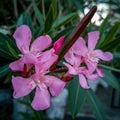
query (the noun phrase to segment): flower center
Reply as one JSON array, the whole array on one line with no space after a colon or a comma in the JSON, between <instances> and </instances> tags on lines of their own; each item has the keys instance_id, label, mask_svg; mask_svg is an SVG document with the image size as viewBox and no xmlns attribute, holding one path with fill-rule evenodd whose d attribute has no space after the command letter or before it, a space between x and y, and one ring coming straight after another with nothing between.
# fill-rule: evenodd
<instances>
[{"instance_id":1,"label":"flower center","mask_svg":"<svg viewBox=\"0 0 120 120\"><path fill-rule=\"evenodd\" d=\"M35 73L35 66L33 65L24 64L23 70L22 73L22 77L28 78L29 77L33 74Z\"/></svg>"},{"instance_id":2,"label":"flower center","mask_svg":"<svg viewBox=\"0 0 120 120\"><path fill-rule=\"evenodd\" d=\"M87 57L90 61L95 62L97 62L98 64L99 59L94 52L89 52L87 55Z\"/></svg>"}]
</instances>

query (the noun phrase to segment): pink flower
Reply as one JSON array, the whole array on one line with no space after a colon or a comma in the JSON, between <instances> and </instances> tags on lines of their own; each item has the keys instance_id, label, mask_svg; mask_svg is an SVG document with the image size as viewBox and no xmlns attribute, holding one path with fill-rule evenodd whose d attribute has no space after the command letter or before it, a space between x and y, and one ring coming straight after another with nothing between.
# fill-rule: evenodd
<instances>
[{"instance_id":1,"label":"pink flower","mask_svg":"<svg viewBox=\"0 0 120 120\"><path fill-rule=\"evenodd\" d=\"M35 63L39 60L36 59L39 57L43 50L47 49L51 44L52 40L51 39L48 35L40 36L34 40L32 44L30 45L31 40L32 38L32 34L28 26L27 25L23 25L19 27L18 27L14 34L13 35L14 38L16 42L17 47L18 47L21 52L20 57L21 57L20 59L15 61L16 62L12 62L10 65L10 68L14 71L23 71L24 65L27 64L28 66L32 66L36 64Z\"/></svg>"},{"instance_id":2,"label":"pink flower","mask_svg":"<svg viewBox=\"0 0 120 120\"><path fill-rule=\"evenodd\" d=\"M17 46L21 52L20 59L15 61L10 64L10 68L14 71L21 71L22 73L22 77L20 76L12 76L12 82L14 90L13 98L19 98L28 95L32 90L36 88L36 90L34 98L31 104L34 109L37 110L43 110L49 107L50 105L50 92L52 96L57 96L65 86L65 82L54 76L48 75L50 71L49 70L49 69L53 63L57 60L58 56L55 53L59 50L61 45L64 38L61 37L58 41L54 46L54 48L49 49L51 50L46 50L51 44L52 40L51 39L48 35L40 36L33 41L31 45L30 44L31 38L32 40L32 35L30 30L28 26L24 25L22 25L16 30L13 36L16 42Z\"/></svg>"},{"instance_id":3,"label":"pink flower","mask_svg":"<svg viewBox=\"0 0 120 120\"><path fill-rule=\"evenodd\" d=\"M85 66L80 66L82 62L81 56L77 55L74 54L73 49L70 49L67 54L66 54L64 58L65 58L65 60L69 63L63 62L63 63L68 69L68 74L71 75L78 75L79 77L79 82L82 87L88 89L86 88L90 88L90 87L87 83L87 79L92 80L90 81L95 81L98 77L98 75L94 74L92 74L88 71L90 70L87 70Z\"/></svg>"},{"instance_id":4,"label":"pink flower","mask_svg":"<svg viewBox=\"0 0 120 120\"><path fill-rule=\"evenodd\" d=\"M103 73L101 69L98 66L99 60L108 61L112 60L113 57L111 53L109 52L103 52L102 50L98 49L95 50L95 47L98 41L99 37L99 32L97 31L93 31L95 32L89 32L88 35L88 46L87 48L85 40L81 37L79 37L77 41L75 43L72 48L75 54L80 55L84 61L87 65L88 68L91 73L92 73L96 70L99 75L99 76L103 77Z\"/></svg>"},{"instance_id":5,"label":"pink flower","mask_svg":"<svg viewBox=\"0 0 120 120\"><path fill-rule=\"evenodd\" d=\"M52 96L56 96L61 92L65 85L65 82L54 76L48 75L49 71L49 68L54 62L57 58L58 57L54 54L52 53L54 52L52 49L51 51L47 51L46 53L41 55L39 58L41 61L38 63L37 64L35 68L36 73L32 75L28 78L18 77L20 76L14 77L13 75L12 80L12 82L14 90L13 98L19 98L27 95L31 93L30 92L36 88L36 90L34 98L31 104L34 109L37 110L43 110L48 108L49 106L50 108L50 92Z\"/></svg>"}]
</instances>

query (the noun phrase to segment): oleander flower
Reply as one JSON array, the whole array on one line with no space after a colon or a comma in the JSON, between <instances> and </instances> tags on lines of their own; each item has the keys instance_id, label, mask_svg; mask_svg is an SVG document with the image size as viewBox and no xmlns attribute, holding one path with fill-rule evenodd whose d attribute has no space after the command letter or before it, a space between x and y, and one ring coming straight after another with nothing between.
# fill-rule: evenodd
<instances>
[{"instance_id":1,"label":"oleander flower","mask_svg":"<svg viewBox=\"0 0 120 120\"><path fill-rule=\"evenodd\" d=\"M20 56L19 54L20 58L20 59L15 61L10 64L10 69L11 67L12 71L23 71L24 65L25 65L29 66L27 67L30 68L35 65L35 64L38 60L37 58L39 57L43 50L47 49L51 44L52 40L51 39L48 35L39 36L39 37L35 39L31 45L30 44L32 38L32 34L28 26L26 25L21 25L21 26L17 28L17 29L13 35L14 38L17 46L18 48L21 52Z\"/></svg>"},{"instance_id":2,"label":"oleander flower","mask_svg":"<svg viewBox=\"0 0 120 120\"><path fill-rule=\"evenodd\" d=\"M68 69L68 75L78 75L79 77L79 82L82 87L88 89L86 88L90 88L90 87L87 82L87 79L93 81L97 81L95 80L99 77L98 76L97 74L90 73L88 69L84 66L81 66L82 61L81 56L77 55L74 54L73 49L70 49L65 56L66 57L64 57L67 62L68 63L64 62L63 63Z\"/></svg>"},{"instance_id":3,"label":"oleander flower","mask_svg":"<svg viewBox=\"0 0 120 120\"><path fill-rule=\"evenodd\" d=\"M94 32L89 32L88 35L88 48L85 41L82 37L79 37L77 41L75 43L72 48L75 54L79 55L83 58L82 59L86 64L90 72L92 73L96 70L99 75L99 76L103 77L104 76L102 71L98 66L98 64L100 60L104 61L108 61L112 60L113 56L112 57L112 53L108 52L103 52L103 51L99 49L95 49L95 47L98 41L99 37L99 31L92 31Z\"/></svg>"},{"instance_id":4,"label":"oleander flower","mask_svg":"<svg viewBox=\"0 0 120 120\"><path fill-rule=\"evenodd\" d=\"M19 76L12 76L12 82L14 90L13 96L14 98L18 98L23 97L29 94L36 88L35 95L33 100L31 104L34 109L37 110L43 110L48 108L49 106L50 108L50 93L53 96L57 96L61 92L65 85L65 82L58 78L54 76L48 75L49 71L49 67L53 64L55 59L56 59L56 55L54 54L49 55L49 58L47 58L48 56L47 52L46 54L47 62L44 58L45 58L45 54L44 57L41 56L41 62L37 63L36 68L36 73L32 75L28 78L24 78Z\"/></svg>"}]
</instances>

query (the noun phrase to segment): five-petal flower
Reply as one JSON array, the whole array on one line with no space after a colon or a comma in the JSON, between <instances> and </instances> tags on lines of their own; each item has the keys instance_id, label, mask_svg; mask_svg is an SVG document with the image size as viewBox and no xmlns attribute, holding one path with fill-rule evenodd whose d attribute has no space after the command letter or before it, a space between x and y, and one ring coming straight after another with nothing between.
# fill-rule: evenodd
<instances>
[{"instance_id":1,"label":"five-petal flower","mask_svg":"<svg viewBox=\"0 0 120 120\"><path fill-rule=\"evenodd\" d=\"M56 56L52 56L52 54L50 58L49 56L48 62L42 62L37 64L36 73L32 75L28 78L24 78L19 76L15 77L13 75L12 80L12 82L14 90L14 95L13 93L14 98L18 98L28 95L35 87L36 89L36 90L34 98L31 104L34 109L37 110L43 110L48 108L49 106L50 108L50 92L52 96L56 96L61 92L65 85L65 82L58 78L54 76L48 75L46 74L49 73L49 66L54 63L54 58L56 58ZM49 87L49 91L48 89Z\"/></svg>"},{"instance_id":2,"label":"five-petal flower","mask_svg":"<svg viewBox=\"0 0 120 120\"><path fill-rule=\"evenodd\" d=\"M15 61L16 62L12 62L10 65L10 68L14 71L23 71L24 65L24 64L31 65L29 66L34 65L35 65L35 64L38 60L37 61L37 57L39 57L43 50L47 49L51 44L52 40L51 39L48 35L40 36L34 40L32 44L30 46L30 42L32 38L32 34L28 26L24 25L23 25L19 27L18 27L14 34L13 35L14 39L15 39L17 47L18 47L21 52L20 57L21 57L20 59Z\"/></svg>"},{"instance_id":3,"label":"five-petal flower","mask_svg":"<svg viewBox=\"0 0 120 120\"><path fill-rule=\"evenodd\" d=\"M83 61L85 62L90 72L92 73L96 70L99 75L99 76L103 77L104 76L102 71L98 66L99 61L101 60L105 61L109 61L112 60L113 56L112 57L112 53L108 52L103 52L102 50L98 49L95 50L95 47L98 41L99 37L99 31L92 31L94 32L89 32L88 35L88 46L87 48L85 40L81 37L79 37L77 41L75 43L72 48L73 48L74 53L81 56Z\"/></svg>"}]
</instances>

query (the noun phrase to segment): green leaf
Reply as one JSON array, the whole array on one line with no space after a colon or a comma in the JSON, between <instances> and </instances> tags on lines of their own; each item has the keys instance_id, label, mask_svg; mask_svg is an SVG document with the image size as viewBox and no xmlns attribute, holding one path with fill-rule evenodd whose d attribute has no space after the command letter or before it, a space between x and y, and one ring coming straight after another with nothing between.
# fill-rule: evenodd
<instances>
[{"instance_id":1,"label":"green leaf","mask_svg":"<svg viewBox=\"0 0 120 120\"><path fill-rule=\"evenodd\" d=\"M42 15L36 4L35 0L32 0L33 7L35 14L36 17L40 25L40 33L42 33L44 29L44 20Z\"/></svg>"},{"instance_id":2,"label":"green leaf","mask_svg":"<svg viewBox=\"0 0 120 120\"><path fill-rule=\"evenodd\" d=\"M101 25L99 29L100 33L100 37L98 42L97 45L98 46L100 46L98 45L102 43L104 39L103 40L105 29L106 31L106 27L110 18L109 14L104 20Z\"/></svg>"},{"instance_id":3,"label":"green leaf","mask_svg":"<svg viewBox=\"0 0 120 120\"><path fill-rule=\"evenodd\" d=\"M90 105L93 112L96 117L97 120L106 120L106 118L104 110L101 103L98 98L92 90L88 89L87 92L87 100L89 104Z\"/></svg>"},{"instance_id":4,"label":"green leaf","mask_svg":"<svg viewBox=\"0 0 120 120\"><path fill-rule=\"evenodd\" d=\"M22 111L18 113L24 117L23 119L26 119L27 117L27 120L32 120L33 119L30 113L24 112L23 113Z\"/></svg>"},{"instance_id":5,"label":"green leaf","mask_svg":"<svg viewBox=\"0 0 120 120\"><path fill-rule=\"evenodd\" d=\"M18 50L14 40L12 39L11 39L5 35L1 33L0 34L0 56L8 59L14 60L18 58L19 50Z\"/></svg>"},{"instance_id":6,"label":"green leaf","mask_svg":"<svg viewBox=\"0 0 120 120\"><path fill-rule=\"evenodd\" d=\"M11 71L10 71L5 78L4 81L5 84L10 82L12 79L13 72Z\"/></svg>"},{"instance_id":7,"label":"green leaf","mask_svg":"<svg viewBox=\"0 0 120 120\"><path fill-rule=\"evenodd\" d=\"M70 9L72 8L73 2L72 0L69 0L65 1L68 6L69 10Z\"/></svg>"},{"instance_id":8,"label":"green leaf","mask_svg":"<svg viewBox=\"0 0 120 120\"><path fill-rule=\"evenodd\" d=\"M0 68L0 78L1 78L10 72L9 64L6 65L1 67Z\"/></svg>"},{"instance_id":9,"label":"green leaf","mask_svg":"<svg viewBox=\"0 0 120 120\"><path fill-rule=\"evenodd\" d=\"M110 85L114 88L118 90L120 90L120 84L117 79L112 73L111 71L105 70L104 71L105 75L104 78L101 78L104 80Z\"/></svg>"},{"instance_id":10,"label":"green leaf","mask_svg":"<svg viewBox=\"0 0 120 120\"><path fill-rule=\"evenodd\" d=\"M57 5L56 0L52 0L52 2L49 8L49 10L46 17L45 24L45 33L49 32L52 26L54 20L55 20L57 13Z\"/></svg>"},{"instance_id":11,"label":"green leaf","mask_svg":"<svg viewBox=\"0 0 120 120\"><path fill-rule=\"evenodd\" d=\"M55 41L61 37L62 36L68 36L71 32L73 30L74 26L69 26L71 27L66 28L58 33L54 39Z\"/></svg>"},{"instance_id":12,"label":"green leaf","mask_svg":"<svg viewBox=\"0 0 120 120\"><path fill-rule=\"evenodd\" d=\"M15 49L11 46L10 45L7 41L6 42L8 49L12 55L13 57L17 59L18 58L18 54Z\"/></svg>"},{"instance_id":13,"label":"green leaf","mask_svg":"<svg viewBox=\"0 0 120 120\"><path fill-rule=\"evenodd\" d=\"M118 48L120 44L119 40L120 38L120 36L116 38L109 42L109 41L104 45L103 45L100 47L98 47L104 51L111 51L111 52L115 50L116 50L117 46Z\"/></svg>"},{"instance_id":14,"label":"green leaf","mask_svg":"<svg viewBox=\"0 0 120 120\"><path fill-rule=\"evenodd\" d=\"M5 49L7 48L2 48L4 47L0 48L0 56L4 58L10 59L14 60L13 59L11 55L8 50ZM0 46L1 46L1 45L0 44Z\"/></svg>"},{"instance_id":15,"label":"green leaf","mask_svg":"<svg viewBox=\"0 0 120 120\"><path fill-rule=\"evenodd\" d=\"M113 52L113 57L116 58L120 58L120 52L115 52L114 54Z\"/></svg>"},{"instance_id":16,"label":"green leaf","mask_svg":"<svg viewBox=\"0 0 120 120\"><path fill-rule=\"evenodd\" d=\"M73 1L78 9L84 14L84 9L82 1L78 0L73 0Z\"/></svg>"},{"instance_id":17,"label":"green leaf","mask_svg":"<svg viewBox=\"0 0 120 120\"><path fill-rule=\"evenodd\" d=\"M81 87L79 83L78 77L76 75L74 78L70 83L68 88L69 90L68 103L69 101L68 105L69 103L69 108L71 112L73 119L75 117L80 110L86 98L86 92L88 92L84 89L82 88Z\"/></svg>"},{"instance_id":18,"label":"green leaf","mask_svg":"<svg viewBox=\"0 0 120 120\"><path fill-rule=\"evenodd\" d=\"M120 27L120 22L116 22L114 26L110 29L105 38L101 44L100 46L104 46L114 40L115 37Z\"/></svg>"},{"instance_id":19,"label":"green leaf","mask_svg":"<svg viewBox=\"0 0 120 120\"><path fill-rule=\"evenodd\" d=\"M71 13L67 15L59 19L58 19L53 23L52 28L58 28L63 25L64 25L69 22L75 17L76 17L77 13Z\"/></svg>"},{"instance_id":20,"label":"green leaf","mask_svg":"<svg viewBox=\"0 0 120 120\"><path fill-rule=\"evenodd\" d=\"M33 34L34 30L32 24L32 20L28 13L26 12L25 12L21 14L17 22L16 26L19 27L19 26L24 24L29 26Z\"/></svg>"},{"instance_id":21,"label":"green leaf","mask_svg":"<svg viewBox=\"0 0 120 120\"><path fill-rule=\"evenodd\" d=\"M99 64L100 67L104 69L113 71L118 72L120 72L120 69L115 68L110 66Z\"/></svg>"}]
</instances>

